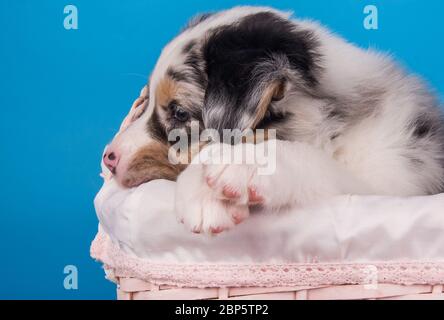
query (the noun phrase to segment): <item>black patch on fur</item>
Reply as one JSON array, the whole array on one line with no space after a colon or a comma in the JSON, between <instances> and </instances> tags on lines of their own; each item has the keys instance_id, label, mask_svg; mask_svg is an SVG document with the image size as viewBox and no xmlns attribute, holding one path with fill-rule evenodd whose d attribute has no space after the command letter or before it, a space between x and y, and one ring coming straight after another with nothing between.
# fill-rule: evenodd
<instances>
[{"instance_id":1,"label":"black patch on fur","mask_svg":"<svg viewBox=\"0 0 444 320\"><path fill-rule=\"evenodd\" d=\"M328 112L327 117L327 118L332 119L340 120L344 120L347 116L344 110L337 106L336 105L333 109Z\"/></svg>"},{"instance_id":2,"label":"black patch on fur","mask_svg":"<svg viewBox=\"0 0 444 320\"><path fill-rule=\"evenodd\" d=\"M234 75L244 75L250 71L258 61L267 60L272 53L281 54L287 57L292 67L300 71L306 81L313 85L317 83L315 76L316 63L317 57L315 53L318 44L311 31L298 30L293 22L282 18L273 13L263 12L245 17L237 24L222 27L216 30L208 40L204 49L204 57L207 63L207 72L212 73L222 73L220 77ZM224 72L216 68L229 69ZM246 80L242 78L238 81Z\"/></svg>"},{"instance_id":3,"label":"black patch on fur","mask_svg":"<svg viewBox=\"0 0 444 320\"><path fill-rule=\"evenodd\" d=\"M188 42L183 48L182 53L185 54L189 53L194 47L195 49L196 44L197 44L196 40L192 40Z\"/></svg>"},{"instance_id":4,"label":"black patch on fur","mask_svg":"<svg viewBox=\"0 0 444 320\"><path fill-rule=\"evenodd\" d=\"M154 110L147 124L147 130L151 137L156 140L160 142L167 142L168 140L168 136L166 132L164 127L160 121L159 117L156 110Z\"/></svg>"},{"instance_id":5,"label":"black patch on fur","mask_svg":"<svg viewBox=\"0 0 444 320\"><path fill-rule=\"evenodd\" d=\"M277 125L282 124L288 121L290 115L285 113L279 112L272 112L270 111L260 122L257 126L257 128L272 128L272 127Z\"/></svg>"},{"instance_id":6,"label":"black patch on fur","mask_svg":"<svg viewBox=\"0 0 444 320\"><path fill-rule=\"evenodd\" d=\"M207 76L206 76L201 55L197 50L188 53L184 63L189 71L189 79L203 90L206 88L207 84Z\"/></svg>"},{"instance_id":7,"label":"black patch on fur","mask_svg":"<svg viewBox=\"0 0 444 320\"><path fill-rule=\"evenodd\" d=\"M413 134L416 138L420 139L425 137L432 133L433 133L434 125L434 121L426 115L425 114L421 114L415 119L414 120L410 125L413 130Z\"/></svg>"},{"instance_id":8,"label":"black patch on fur","mask_svg":"<svg viewBox=\"0 0 444 320\"><path fill-rule=\"evenodd\" d=\"M200 122L199 123L201 128L203 126L202 113L202 111L201 106L194 106L192 107L188 109L186 109L190 112L192 120Z\"/></svg>"},{"instance_id":9,"label":"black patch on fur","mask_svg":"<svg viewBox=\"0 0 444 320\"><path fill-rule=\"evenodd\" d=\"M170 66L167 71L167 75L171 77L174 80L179 82L181 81L185 81L189 78L186 72L182 71L180 71L173 69Z\"/></svg>"},{"instance_id":10,"label":"black patch on fur","mask_svg":"<svg viewBox=\"0 0 444 320\"><path fill-rule=\"evenodd\" d=\"M321 97L324 99L328 101L328 102L323 109L327 120L332 120L342 122L353 123L369 117L373 114L377 113L382 100L385 94L385 90L382 88L368 88L361 86L355 87L356 97Z\"/></svg>"},{"instance_id":11,"label":"black patch on fur","mask_svg":"<svg viewBox=\"0 0 444 320\"><path fill-rule=\"evenodd\" d=\"M338 138L341 134L339 133L335 133L330 136L330 140L332 141Z\"/></svg>"},{"instance_id":12,"label":"black patch on fur","mask_svg":"<svg viewBox=\"0 0 444 320\"><path fill-rule=\"evenodd\" d=\"M444 122L441 115L423 113L419 113L409 124L409 129L413 130L413 137L420 139L428 137L432 137L441 140L444 136Z\"/></svg>"},{"instance_id":13,"label":"black patch on fur","mask_svg":"<svg viewBox=\"0 0 444 320\"><path fill-rule=\"evenodd\" d=\"M299 30L294 23L271 12L262 12L245 17L235 24L217 28L209 36L203 47L203 55L206 65L206 72L208 79L208 85L205 98L204 108L210 108L219 107L220 101L224 101L225 117L221 119L209 120L208 127L218 129L229 128L234 129L238 127L238 123L246 109L245 102L255 87L261 84L262 79L257 75L258 71L261 76L268 76L269 70L256 70L260 64L267 68L273 67L274 58L279 57L288 63L288 68L300 74L306 87L314 87L317 83L316 75L319 68L318 63L319 56L316 52L318 43L311 31Z\"/></svg>"}]
</instances>

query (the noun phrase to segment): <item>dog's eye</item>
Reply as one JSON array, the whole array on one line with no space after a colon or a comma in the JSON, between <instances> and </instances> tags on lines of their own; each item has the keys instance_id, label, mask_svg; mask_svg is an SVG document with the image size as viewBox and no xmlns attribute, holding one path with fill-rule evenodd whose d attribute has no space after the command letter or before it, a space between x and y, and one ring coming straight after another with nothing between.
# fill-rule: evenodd
<instances>
[{"instance_id":1,"label":"dog's eye","mask_svg":"<svg viewBox=\"0 0 444 320\"><path fill-rule=\"evenodd\" d=\"M174 117L177 121L184 122L188 121L190 116L188 112L184 110L179 107L176 107L174 113Z\"/></svg>"}]
</instances>

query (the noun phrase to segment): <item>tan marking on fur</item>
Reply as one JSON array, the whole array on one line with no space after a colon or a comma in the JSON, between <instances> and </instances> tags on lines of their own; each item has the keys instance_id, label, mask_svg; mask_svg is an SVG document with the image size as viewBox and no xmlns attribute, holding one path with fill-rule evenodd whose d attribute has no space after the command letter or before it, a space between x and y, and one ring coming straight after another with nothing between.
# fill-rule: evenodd
<instances>
[{"instance_id":1,"label":"tan marking on fur","mask_svg":"<svg viewBox=\"0 0 444 320\"><path fill-rule=\"evenodd\" d=\"M177 177L187 166L180 164L176 165L169 162L168 155L169 146L159 142L153 142L148 145L140 149L135 155L131 161L122 184L126 187L132 187L140 185L142 183L158 179L163 179L175 181Z\"/></svg>"},{"instance_id":2,"label":"tan marking on fur","mask_svg":"<svg viewBox=\"0 0 444 320\"><path fill-rule=\"evenodd\" d=\"M174 160L182 165L186 165L190 164L195 156L201 152L204 147L209 143L207 142L198 142L200 143L196 143L188 144L188 148L187 148L186 152L183 150L177 150L175 154L174 153L170 154L170 156L174 156Z\"/></svg>"},{"instance_id":3,"label":"tan marking on fur","mask_svg":"<svg viewBox=\"0 0 444 320\"><path fill-rule=\"evenodd\" d=\"M156 96L156 104L161 106L162 107L166 108L171 101L175 98L178 93L179 89L177 82L167 76L165 76L159 83L157 86L155 94Z\"/></svg>"},{"instance_id":4,"label":"tan marking on fur","mask_svg":"<svg viewBox=\"0 0 444 320\"><path fill-rule=\"evenodd\" d=\"M259 135L257 130L258 129L254 130L253 135L243 136L242 139L242 143L247 143L258 144L265 141L269 140L269 135L268 130L270 129L263 129L263 134Z\"/></svg>"},{"instance_id":5,"label":"tan marking on fur","mask_svg":"<svg viewBox=\"0 0 444 320\"><path fill-rule=\"evenodd\" d=\"M340 147L338 148L334 151L333 156L334 159L339 161L341 160L345 153L345 151L343 147Z\"/></svg>"},{"instance_id":6,"label":"tan marking on fur","mask_svg":"<svg viewBox=\"0 0 444 320\"><path fill-rule=\"evenodd\" d=\"M272 100L280 100L283 98L285 91L285 83L282 81L274 81L265 89L263 94L258 104L256 115L249 127L254 129L264 117Z\"/></svg>"}]
</instances>

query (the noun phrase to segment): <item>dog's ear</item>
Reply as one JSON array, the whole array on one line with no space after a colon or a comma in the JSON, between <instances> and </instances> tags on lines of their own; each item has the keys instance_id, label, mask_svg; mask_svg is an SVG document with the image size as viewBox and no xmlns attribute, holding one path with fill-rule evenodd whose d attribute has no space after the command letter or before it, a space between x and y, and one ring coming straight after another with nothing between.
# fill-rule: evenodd
<instances>
[{"instance_id":1,"label":"dog's ear","mask_svg":"<svg viewBox=\"0 0 444 320\"><path fill-rule=\"evenodd\" d=\"M219 130L228 129L254 129L264 117L270 105L275 101L283 99L291 86L298 85L308 87L316 84L315 75L316 63L315 48L317 44L310 32L303 30L298 30L294 23L283 17L271 12L264 12L248 16L232 25L221 27L212 31L208 36L203 48L203 55L206 66L206 72L208 81L203 108L203 116L205 127Z\"/></svg>"},{"instance_id":2,"label":"dog's ear","mask_svg":"<svg viewBox=\"0 0 444 320\"><path fill-rule=\"evenodd\" d=\"M231 60L220 63L208 73L208 84L204 100L203 115L205 127L215 129L221 131L224 129L255 129L265 116L271 104L281 100L285 97L289 84L289 67L288 62L285 56L267 56L266 60L250 58L248 63Z\"/></svg>"},{"instance_id":3,"label":"dog's ear","mask_svg":"<svg viewBox=\"0 0 444 320\"><path fill-rule=\"evenodd\" d=\"M287 86L287 80L283 75L273 79L264 79L264 81L260 81L253 90L250 90L250 94L245 97L244 105L247 106L248 113L244 113L241 125L240 124L239 129L255 129L258 124L263 120L272 102L281 100L285 97ZM254 84L251 85L254 87Z\"/></svg>"}]
</instances>

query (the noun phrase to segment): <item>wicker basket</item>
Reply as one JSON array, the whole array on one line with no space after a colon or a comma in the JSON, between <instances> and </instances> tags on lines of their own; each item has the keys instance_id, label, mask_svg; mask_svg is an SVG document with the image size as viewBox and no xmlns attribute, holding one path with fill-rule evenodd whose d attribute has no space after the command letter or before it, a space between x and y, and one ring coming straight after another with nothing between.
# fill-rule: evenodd
<instances>
[{"instance_id":1,"label":"wicker basket","mask_svg":"<svg viewBox=\"0 0 444 320\"><path fill-rule=\"evenodd\" d=\"M236 266L232 270L228 267L215 271L215 266L186 265L182 264L168 265L157 265L125 253L103 232L99 231L91 247L91 257L103 263L106 278L117 284L117 299L122 300L205 300L209 299L230 300L274 300L385 299L398 300L403 299L444 300L444 261L433 263L398 263L394 262L372 265L366 265L330 264L288 265L267 267L254 265L247 268ZM285 274L285 278L279 282L273 281L273 275ZM226 275L222 282L218 281L222 275ZM329 275L336 275L336 278L328 278ZM274 285L278 283L285 285Z\"/></svg>"},{"instance_id":2,"label":"wicker basket","mask_svg":"<svg viewBox=\"0 0 444 320\"><path fill-rule=\"evenodd\" d=\"M417 270L415 265L410 271L400 265L394 263L369 269L381 273L377 283L367 284L317 285L328 283L367 283L362 281L366 274L366 265L360 266L354 272L354 278L342 275L344 282L318 281L304 279L306 283L314 286L303 286L304 282L297 278L299 271L296 267L293 273L288 273L287 281L279 282L289 286L275 286L275 283L250 283L251 275L248 270L239 277L240 281L228 281L226 287L218 287L221 283L200 281L201 273L194 268L189 269L182 265L178 265L168 272L164 270L164 266L153 265L145 261L126 254L103 232L99 231L91 247L91 257L104 264L106 277L117 284L117 299L122 300L206 300L210 299L219 300L309 300L342 299L423 299L444 300L444 261L423 265L419 262ZM134 113L139 105L145 102L147 93L145 86L138 99L134 102L129 114L122 123L121 131L129 124ZM180 278L178 273L187 273L195 275L191 283ZM346 265L338 265L331 269L351 269ZM106 181L109 177L110 173L106 169L102 175ZM300 268L302 269L320 268L313 265ZM393 270L400 272L393 277ZM162 283L169 283L175 285L158 285ZM422 283L411 285L405 285L405 283ZM226 275L230 279L230 270ZM286 265L283 271L288 271ZM423 272L416 275L418 270ZM182 286L175 286L180 282ZM266 285L260 287L252 285Z\"/></svg>"},{"instance_id":3,"label":"wicker basket","mask_svg":"<svg viewBox=\"0 0 444 320\"><path fill-rule=\"evenodd\" d=\"M444 285L409 285L409 286L389 284L379 284L375 286L361 285L348 285L332 286L310 287L284 287L266 288L254 287L246 288L242 287L238 288L181 288L170 286L157 286L141 280L133 278L118 278L117 298L120 300L206 300L210 299L221 300L297 300L358 299L405 300L444 300Z\"/></svg>"}]
</instances>

